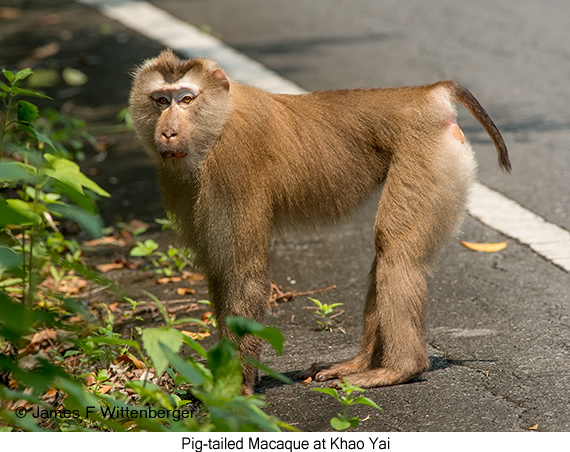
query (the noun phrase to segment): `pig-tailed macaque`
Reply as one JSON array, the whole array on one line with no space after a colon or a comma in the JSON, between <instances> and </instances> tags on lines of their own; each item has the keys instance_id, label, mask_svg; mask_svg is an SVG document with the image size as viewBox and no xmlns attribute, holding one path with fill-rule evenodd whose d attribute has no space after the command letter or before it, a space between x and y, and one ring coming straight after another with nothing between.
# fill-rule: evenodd
<instances>
[{"instance_id":1,"label":"pig-tailed macaque","mask_svg":"<svg viewBox=\"0 0 570 452\"><path fill-rule=\"evenodd\" d=\"M273 229L285 225L333 222L357 207L378 185L383 187L374 226L376 254L370 274L370 285L364 310L364 329L358 354L346 362L313 365L302 377L314 376L317 381L332 380L333 387L341 377L364 388L403 383L421 374L429 365L423 333L424 308L427 300L425 277L433 254L458 227L476 170L472 149L456 121L455 102L464 105L482 125L496 145L500 168L511 171L507 148L496 126L471 92L454 82L444 81L427 86L381 89L360 89L317 92L301 95L274 94L235 81L214 61L203 59L180 60L169 50L137 69L130 97L130 110L137 135L156 164L164 203L180 222L184 244L196 252L198 266L206 273L212 305L222 334L228 334L223 320L228 316L250 317L262 323L270 294L269 247ZM260 340L247 336L237 347L242 356L260 357ZM247 364L243 369L242 393L253 394L258 370Z\"/></svg>"}]
</instances>

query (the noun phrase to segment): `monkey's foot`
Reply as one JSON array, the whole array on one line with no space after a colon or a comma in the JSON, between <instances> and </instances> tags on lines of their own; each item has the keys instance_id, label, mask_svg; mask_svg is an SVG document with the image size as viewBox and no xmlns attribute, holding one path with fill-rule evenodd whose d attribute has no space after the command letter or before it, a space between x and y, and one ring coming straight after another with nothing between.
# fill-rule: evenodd
<instances>
[{"instance_id":1,"label":"monkey's foot","mask_svg":"<svg viewBox=\"0 0 570 452\"><path fill-rule=\"evenodd\" d=\"M397 370L383 367L383 368L366 369L353 360L345 362L333 364L317 363L312 366L307 371L299 373L297 378L302 380L312 377L318 382L330 381L329 387L340 388L339 383L345 380L350 384L358 386L362 388L369 388L394 385L400 384L408 381L415 377L419 376L425 369L424 367L405 370Z\"/></svg>"},{"instance_id":2,"label":"monkey's foot","mask_svg":"<svg viewBox=\"0 0 570 452\"><path fill-rule=\"evenodd\" d=\"M315 379L317 381L325 381L333 379L338 379L345 376L362 372L368 368L357 358L348 361L337 363L315 363L307 370L296 375L297 380L305 380L310 377Z\"/></svg>"}]
</instances>

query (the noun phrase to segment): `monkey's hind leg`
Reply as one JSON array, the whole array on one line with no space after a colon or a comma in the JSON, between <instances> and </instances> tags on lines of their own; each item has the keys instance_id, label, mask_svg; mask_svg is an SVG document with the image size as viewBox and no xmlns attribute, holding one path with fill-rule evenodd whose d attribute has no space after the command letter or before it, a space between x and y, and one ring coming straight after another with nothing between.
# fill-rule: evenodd
<instances>
[{"instance_id":1,"label":"monkey's hind leg","mask_svg":"<svg viewBox=\"0 0 570 452\"><path fill-rule=\"evenodd\" d=\"M371 281L364 312L364 327L359 355L349 361L330 365L316 364L302 376L314 376L317 381L346 378L348 382L364 388L400 384L420 375L429 366L424 337L424 310L427 298L426 277L432 256L448 236L455 231L462 218L468 190L473 178L475 166L470 146L454 134L454 128L449 126L438 147L433 144L423 151L407 152L400 160L395 158L387 177L377 213L375 225L375 242L376 256L370 275ZM338 386L337 379L330 386Z\"/></svg>"}]
</instances>

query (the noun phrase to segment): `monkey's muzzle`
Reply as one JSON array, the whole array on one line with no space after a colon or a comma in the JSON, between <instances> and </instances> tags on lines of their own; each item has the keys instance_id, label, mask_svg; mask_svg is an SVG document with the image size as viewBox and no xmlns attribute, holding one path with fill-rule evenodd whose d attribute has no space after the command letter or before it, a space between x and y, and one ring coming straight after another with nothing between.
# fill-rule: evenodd
<instances>
[{"instance_id":1,"label":"monkey's muzzle","mask_svg":"<svg viewBox=\"0 0 570 452\"><path fill-rule=\"evenodd\" d=\"M186 156L188 152L182 151L165 150L160 152L161 156L163 159L176 158L182 158Z\"/></svg>"}]
</instances>

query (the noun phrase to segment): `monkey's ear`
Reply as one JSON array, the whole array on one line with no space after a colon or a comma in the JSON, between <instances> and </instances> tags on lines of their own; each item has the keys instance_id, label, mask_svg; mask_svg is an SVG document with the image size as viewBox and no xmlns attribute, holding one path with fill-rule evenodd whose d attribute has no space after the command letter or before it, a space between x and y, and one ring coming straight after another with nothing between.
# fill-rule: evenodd
<instances>
[{"instance_id":1,"label":"monkey's ear","mask_svg":"<svg viewBox=\"0 0 570 452\"><path fill-rule=\"evenodd\" d=\"M221 86L222 86L227 90L229 90L230 85L225 75L221 69L217 69L212 72L213 77L220 82Z\"/></svg>"}]
</instances>

